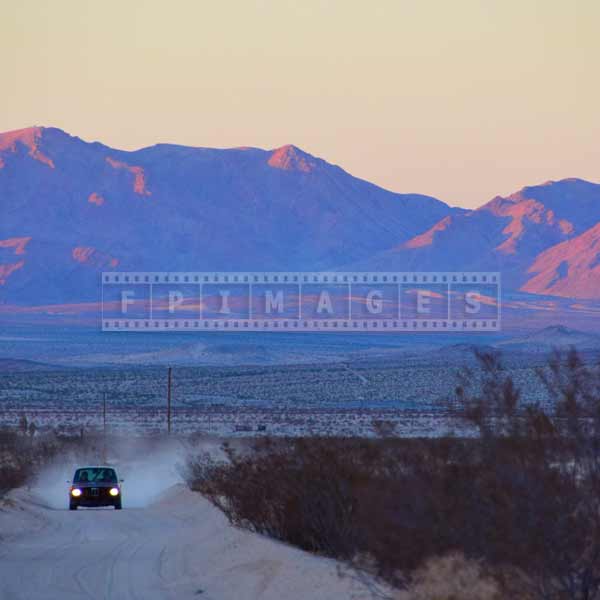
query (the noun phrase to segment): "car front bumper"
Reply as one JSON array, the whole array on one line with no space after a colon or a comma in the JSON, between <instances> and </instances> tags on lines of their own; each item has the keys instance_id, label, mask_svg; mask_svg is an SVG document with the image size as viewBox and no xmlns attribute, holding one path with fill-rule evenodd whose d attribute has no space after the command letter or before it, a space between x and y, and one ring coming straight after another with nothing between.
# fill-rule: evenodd
<instances>
[{"instance_id":1,"label":"car front bumper","mask_svg":"<svg viewBox=\"0 0 600 600\"><path fill-rule=\"evenodd\" d=\"M117 487L113 485L108 487L85 487L79 488L82 492L80 496L74 496L70 493L70 504L84 507L113 506L119 504L121 499L120 489L118 495L114 496L110 494L110 489Z\"/></svg>"}]
</instances>

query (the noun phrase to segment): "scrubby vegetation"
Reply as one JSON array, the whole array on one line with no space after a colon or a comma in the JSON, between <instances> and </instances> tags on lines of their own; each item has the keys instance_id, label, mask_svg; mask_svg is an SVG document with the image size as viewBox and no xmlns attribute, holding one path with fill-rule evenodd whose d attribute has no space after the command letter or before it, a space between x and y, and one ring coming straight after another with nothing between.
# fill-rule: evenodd
<instances>
[{"instance_id":1,"label":"scrubby vegetation","mask_svg":"<svg viewBox=\"0 0 600 600\"><path fill-rule=\"evenodd\" d=\"M80 434L62 435L52 431L39 432L34 422L29 420L23 415L20 420L17 428L8 428L0 429L0 498L11 489L19 487L27 483L39 472L42 467L50 462L57 456L63 458L76 451L81 454L83 449L87 453L96 451L99 441L88 437L83 441Z\"/></svg>"},{"instance_id":2,"label":"scrubby vegetation","mask_svg":"<svg viewBox=\"0 0 600 600\"><path fill-rule=\"evenodd\" d=\"M413 356L403 353L373 358L369 352L353 356L342 363L332 355L312 357L318 364L288 365L177 367L173 373L173 431L179 434L193 433L199 429L208 434L226 436L264 435L264 430L274 436L364 436L372 434L374 420L396 425L396 434L407 436L436 434L451 427L460 431L458 424L452 423L440 400L453 392L455 371L464 364L476 364L467 350L446 350L433 352L420 352ZM112 431L131 432L150 436L166 430L164 416L166 368L123 366L117 369L87 368L51 371L0 373L0 425L16 426L23 410L41 427L83 427L87 430L102 429L102 397L106 392L109 424ZM548 395L535 374L535 367L545 361L538 355L510 355L506 357L511 375L528 401L548 402Z\"/></svg>"},{"instance_id":3,"label":"scrubby vegetation","mask_svg":"<svg viewBox=\"0 0 600 600\"><path fill-rule=\"evenodd\" d=\"M399 593L394 600L502 600L502 594L498 584L482 567L478 561L466 559L462 554L450 554L443 557L430 559L419 569L413 575L411 585L407 590ZM517 598L519 593L512 597Z\"/></svg>"},{"instance_id":4,"label":"scrubby vegetation","mask_svg":"<svg viewBox=\"0 0 600 600\"><path fill-rule=\"evenodd\" d=\"M236 525L297 545L306 550L343 559L378 575L400 589L423 590L436 585L431 579L431 560L449 570L458 564L442 557L461 555L476 570L469 573L487 590L482 599L502 593L502 597L547 600L598 600L600 594L600 367L586 365L575 352L554 356L538 375L556 402L554 410L520 403L520 391L496 354L479 354L480 372L462 371L454 403L455 411L479 433L474 438L401 439L387 435L381 439L333 438L269 439L258 442L246 451L229 450L227 462L216 462L207 455L189 461L190 487L206 495ZM423 598L468 598L465 593L448 588L447 595L416 595Z\"/></svg>"}]
</instances>

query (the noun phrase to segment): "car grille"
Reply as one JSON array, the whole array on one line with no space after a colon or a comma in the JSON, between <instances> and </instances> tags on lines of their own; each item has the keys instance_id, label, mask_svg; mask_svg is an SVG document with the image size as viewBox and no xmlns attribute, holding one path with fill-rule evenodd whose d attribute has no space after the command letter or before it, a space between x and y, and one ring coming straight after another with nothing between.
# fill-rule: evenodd
<instances>
[{"instance_id":1,"label":"car grille","mask_svg":"<svg viewBox=\"0 0 600 600\"><path fill-rule=\"evenodd\" d=\"M88 488L82 488L82 493L81 498L84 499L96 500L110 497L109 492L110 488L106 487L90 487Z\"/></svg>"}]
</instances>

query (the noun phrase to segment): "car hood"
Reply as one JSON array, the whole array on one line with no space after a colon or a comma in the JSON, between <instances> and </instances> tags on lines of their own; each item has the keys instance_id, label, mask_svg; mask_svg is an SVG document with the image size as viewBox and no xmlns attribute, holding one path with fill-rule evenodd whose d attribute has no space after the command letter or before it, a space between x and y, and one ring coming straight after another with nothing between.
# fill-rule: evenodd
<instances>
[{"instance_id":1,"label":"car hood","mask_svg":"<svg viewBox=\"0 0 600 600\"><path fill-rule=\"evenodd\" d=\"M84 483L72 483L73 487L76 487L81 489L86 488L110 488L115 487L120 488L119 484L115 483L97 482L88 482Z\"/></svg>"}]
</instances>

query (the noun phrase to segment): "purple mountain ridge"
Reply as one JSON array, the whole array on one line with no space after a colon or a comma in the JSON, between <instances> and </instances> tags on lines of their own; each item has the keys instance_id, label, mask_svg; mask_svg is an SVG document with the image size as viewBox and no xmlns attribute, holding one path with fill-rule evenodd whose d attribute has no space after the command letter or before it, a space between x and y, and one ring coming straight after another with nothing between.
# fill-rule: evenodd
<instances>
[{"instance_id":1,"label":"purple mountain ridge","mask_svg":"<svg viewBox=\"0 0 600 600\"><path fill-rule=\"evenodd\" d=\"M571 298L600 299L600 247L596 242L600 228L600 185L577 179L566 179L525 188L505 198L497 197L475 210L448 215L426 231L381 253L350 265L357 269L391 269L398 265L405 265L407 269L432 270L492 270L501 272L504 286L509 290L568 297L567 288L572 290ZM569 250L560 261L561 252L550 252L552 248ZM573 288L574 279L580 283Z\"/></svg>"},{"instance_id":2,"label":"purple mountain ridge","mask_svg":"<svg viewBox=\"0 0 600 600\"><path fill-rule=\"evenodd\" d=\"M131 152L114 149L97 142L89 143L55 128L37 127L0 134L0 304L26 306L91 302L99 300L99 273L103 270L374 270L501 270L505 290L532 294L600 300L600 185L573 178L525 188L507 197L497 197L475 210L457 209L426 195L393 193L351 175L340 168L290 145L273 150L253 148L212 149L161 144Z\"/></svg>"},{"instance_id":3,"label":"purple mountain ridge","mask_svg":"<svg viewBox=\"0 0 600 600\"><path fill-rule=\"evenodd\" d=\"M0 299L5 303L30 305L98 300L98 272L104 270L319 270L366 258L413 237L446 216L461 212L434 198L416 194L396 194L352 176L340 168L290 145L270 151L255 148L213 149L161 144L132 152L119 151L98 143L87 143L56 128L35 128L0 134L0 197L2 204L0 232Z\"/></svg>"}]
</instances>

